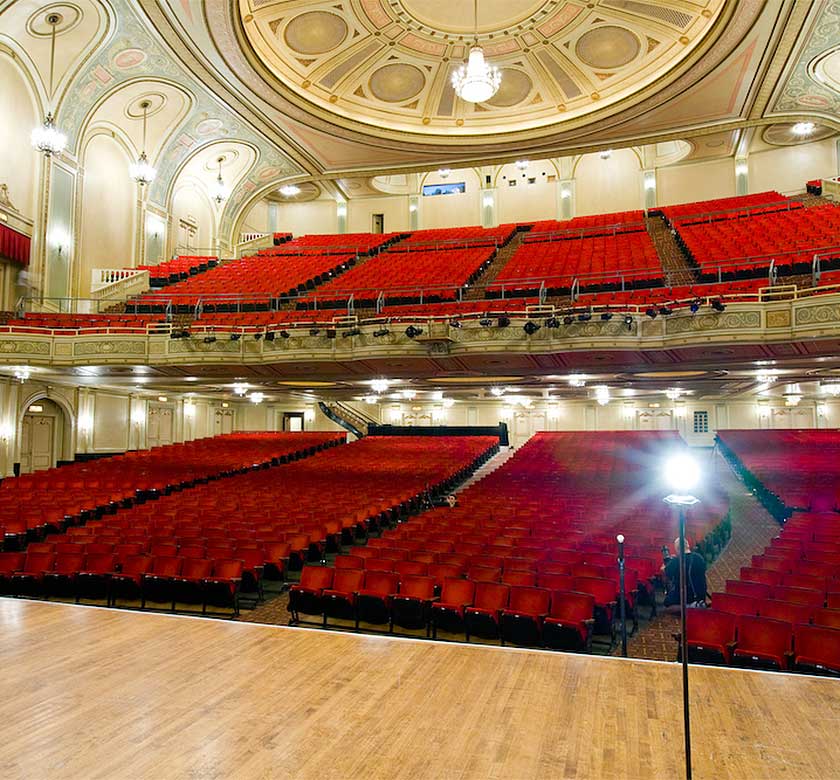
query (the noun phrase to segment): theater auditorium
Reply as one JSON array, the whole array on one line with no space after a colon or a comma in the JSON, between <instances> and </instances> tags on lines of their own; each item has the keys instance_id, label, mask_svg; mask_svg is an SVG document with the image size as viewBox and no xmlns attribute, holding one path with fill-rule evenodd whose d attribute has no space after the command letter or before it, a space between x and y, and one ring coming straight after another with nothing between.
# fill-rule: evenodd
<instances>
[{"instance_id":1,"label":"theater auditorium","mask_svg":"<svg viewBox=\"0 0 840 780\"><path fill-rule=\"evenodd\" d=\"M840 0L0 0L0 714L2 778L271 778L363 780L752 780L840 779Z\"/></svg>"}]
</instances>

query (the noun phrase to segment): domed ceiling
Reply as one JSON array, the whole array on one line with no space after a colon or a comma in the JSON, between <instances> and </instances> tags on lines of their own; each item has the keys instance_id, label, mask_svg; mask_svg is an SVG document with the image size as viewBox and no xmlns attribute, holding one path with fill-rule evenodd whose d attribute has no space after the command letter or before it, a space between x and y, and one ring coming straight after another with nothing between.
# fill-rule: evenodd
<instances>
[{"instance_id":1,"label":"domed ceiling","mask_svg":"<svg viewBox=\"0 0 840 780\"><path fill-rule=\"evenodd\" d=\"M323 3L294 0L239 0L240 17L247 41L262 64L288 87L324 110L377 127L433 135L478 135L545 127L595 111L631 96L665 77L696 48L712 28L724 5L723 0L605 0L587 3L562 0L480 0L478 7L478 38L489 61L502 70L502 87L487 103L472 105L457 98L451 85L451 72L462 64L474 35L473 3L466 0L344 0Z\"/></svg>"}]
</instances>

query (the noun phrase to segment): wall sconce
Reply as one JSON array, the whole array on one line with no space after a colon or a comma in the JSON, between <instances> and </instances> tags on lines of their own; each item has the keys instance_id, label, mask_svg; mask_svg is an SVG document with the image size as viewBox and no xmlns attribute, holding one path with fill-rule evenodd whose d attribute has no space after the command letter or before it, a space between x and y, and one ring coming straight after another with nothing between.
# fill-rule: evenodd
<instances>
[{"instance_id":1,"label":"wall sconce","mask_svg":"<svg viewBox=\"0 0 840 780\"><path fill-rule=\"evenodd\" d=\"M417 205L413 203L412 203L410 204L409 205L409 211L413 213L417 211Z\"/></svg>"},{"instance_id":2,"label":"wall sconce","mask_svg":"<svg viewBox=\"0 0 840 780\"><path fill-rule=\"evenodd\" d=\"M483 205L485 208L489 208L493 206L493 199L492 195L485 195L483 199Z\"/></svg>"},{"instance_id":3,"label":"wall sconce","mask_svg":"<svg viewBox=\"0 0 840 780\"><path fill-rule=\"evenodd\" d=\"M162 403L167 403L168 401L168 397L163 395L157 397L157 400Z\"/></svg>"},{"instance_id":4,"label":"wall sconce","mask_svg":"<svg viewBox=\"0 0 840 780\"><path fill-rule=\"evenodd\" d=\"M91 431L93 426L93 416L88 412L81 412L78 416L78 427L80 432L87 433Z\"/></svg>"},{"instance_id":5,"label":"wall sconce","mask_svg":"<svg viewBox=\"0 0 840 780\"><path fill-rule=\"evenodd\" d=\"M636 412L635 405L630 403L625 403L623 406L622 412L624 419L629 419L635 417Z\"/></svg>"},{"instance_id":6,"label":"wall sconce","mask_svg":"<svg viewBox=\"0 0 840 780\"><path fill-rule=\"evenodd\" d=\"M310 422L314 421L315 417L315 413L314 409L306 409L304 412L304 420Z\"/></svg>"},{"instance_id":7,"label":"wall sconce","mask_svg":"<svg viewBox=\"0 0 840 780\"><path fill-rule=\"evenodd\" d=\"M822 403L817 405L817 411L818 415L824 417L828 416L829 408L827 404Z\"/></svg>"},{"instance_id":8,"label":"wall sconce","mask_svg":"<svg viewBox=\"0 0 840 780\"><path fill-rule=\"evenodd\" d=\"M511 419L513 416L513 408L509 406L503 406L500 411L500 415L502 419L507 420Z\"/></svg>"},{"instance_id":9,"label":"wall sconce","mask_svg":"<svg viewBox=\"0 0 840 780\"><path fill-rule=\"evenodd\" d=\"M18 367L13 370L13 375L16 380L22 384L26 382L30 379L31 375L31 371L28 367L22 366L24 367Z\"/></svg>"},{"instance_id":10,"label":"wall sconce","mask_svg":"<svg viewBox=\"0 0 840 780\"><path fill-rule=\"evenodd\" d=\"M547 413L548 419L555 420L559 419L561 416L561 410L559 406L555 404L553 404L548 407Z\"/></svg>"},{"instance_id":11,"label":"wall sconce","mask_svg":"<svg viewBox=\"0 0 840 780\"><path fill-rule=\"evenodd\" d=\"M656 187L656 179L654 174L647 174L644 179L644 186L645 190L654 190Z\"/></svg>"},{"instance_id":12,"label":"wall sconce","mask_svg":"<svg viewBox=\"0 0 840 780\"><path fill-rule=\"evenodd\" d=\"M682 417L686 416L687 410L683 404L676 404L674 408L674 415L677 417Z\"/></svg>"},{"instance_id":13,"label":"wall sconce","mask_svg":"<svg viewBox=\"0 0 840 780\"><path fill-rule=\"evenodd\" d=\"M15 431L15 426L9 422L4 423L0 424L0 438L3 442L7 443L14 437Z\"/></svg>"},{"instance_id":14,"label":"wall sconce","mask_svg":"<svg viewBox=\"0 0 840 780\"><path fill-rule=\"evenodd\" d=\"M163 222L158 218L154 216L149 216L147 219L147 231L153 238L157 239L161 237L165 226Z\"/></svg>"},{"instance_id":15,"label":"wall sconce","mask_svg":"<svg viewBox=\"0 0 840 780\"><path fill-rule=\"evenodd\" d=\"M446 418L446 411L441 408L434 408L432 411L432 417L433 421L440 422Z\"/></svg>"},{"instance_id":16,"label":"wall sconce","mask_svg":"<svg viewBox=\"0 0 840 780\"><path fill-rule=\"evenodd\" d=\"M60 255L68 253L71 241L71 237L67 230L61 227L55 227L50 231L49 238L49 243L57 252Z\"/></svg>"},{"instance_id":17,"label":"wall sconce","mask_svg":"<svg viewBox=\"0 0 840 780\"><path fill-rule=\"evenodd\" d=\"M337 202L337 215L340 217L345 217L347 214L347 206L346 202Z\"/></svg>"},{"instance_id":18,"label":"wall sconce","mask_svg":"<svg viewBox=\"0 0 840 780\"><path fill-rule=\"evenodd\" d=\"M735 169L736 175L747 175L749 168L746 162L741 161L741 162L736 163Z\"/></svg>"},{"instance_id":19,"label":"wall sconce","mask_svg":"<svg viewBox=\"0 0 840 780\"><path fill-rule=\"evenodd\" d=\"M402 418L402 411L401 407L397 406L390 409L389 414L389 418L392 423L397 423L401 422Z\"/></svg>"},{"instance_id":20,"label":"wall sconce","mask_svg":"<svg viewBox=\"0 0 840 780\"><path fill-rule=\"evenodd\" d=\"M249 397L251 402L257 405L263 402L265 398L264 393L260 392L252 392Z\"/></svg>"},{"instance_id":21,"label":"wall sconce","mask_svg":"<svg viewBox=\"0 0 840 780\"><path fill-rule=\"evenodd\" d=\"M571 198L571 192L569 189L563 188L560 194L562 199L567 199Z\"/></svg>"},{"instance_id":22,"label":"wall sconce","mask_svg":"<svg viewBox=\"0 0 840 780\"><path fill-rule=\"evenodd\" d=\"M188 400L184 402L184 415L190 417L194 416L196 407L193 401Z\"/></svg>"}]
</instances>

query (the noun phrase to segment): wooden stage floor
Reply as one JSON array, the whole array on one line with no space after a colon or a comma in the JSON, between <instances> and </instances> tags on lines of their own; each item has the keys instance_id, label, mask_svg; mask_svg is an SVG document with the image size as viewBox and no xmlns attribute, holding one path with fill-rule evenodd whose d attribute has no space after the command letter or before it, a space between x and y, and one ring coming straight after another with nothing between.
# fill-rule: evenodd
<instances>
[{"instance_id":1,"label":"wooden stage floor","mask_svg":"<svg viewBox=\"0 0 840 780\"><path fill-rule=\"evenodd\" d=\"M680 778L683 772L679 666L671 664L404 640L0 599L0 680L0 778L248 778L482 778ZM695 775L696 779L840 778L840 682L826 679L692 667Z\"/></svg>"}]
</instances>

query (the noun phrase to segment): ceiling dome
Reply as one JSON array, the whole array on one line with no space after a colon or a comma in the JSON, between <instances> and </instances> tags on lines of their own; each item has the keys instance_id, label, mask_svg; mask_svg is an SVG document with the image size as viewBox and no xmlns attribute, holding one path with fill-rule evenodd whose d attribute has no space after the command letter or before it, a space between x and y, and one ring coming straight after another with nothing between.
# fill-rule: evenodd
<instances>
[{"instance_id":1,"label":"ceiling dome","mask_svg":"<svg viewBox=\"0 0 840 780\"><path fill-rule=\"evenodd\" d=\"M554 0L481 0L478 5L478 38L488 60L502 70L502 87L488 102L474 105L458 100L451 85L451 72L465 61L475 28L472 3L447 0L361 0L302 4L296 0L239 0L239 12L247 42L263 65L286 86L321 109L375 127L433 135L485 135L555 126L634 95L670 72L704 40L725 3L712 0L704 7L675 0L602 0L597 5Z\"/></svg>"}]
</instances>

